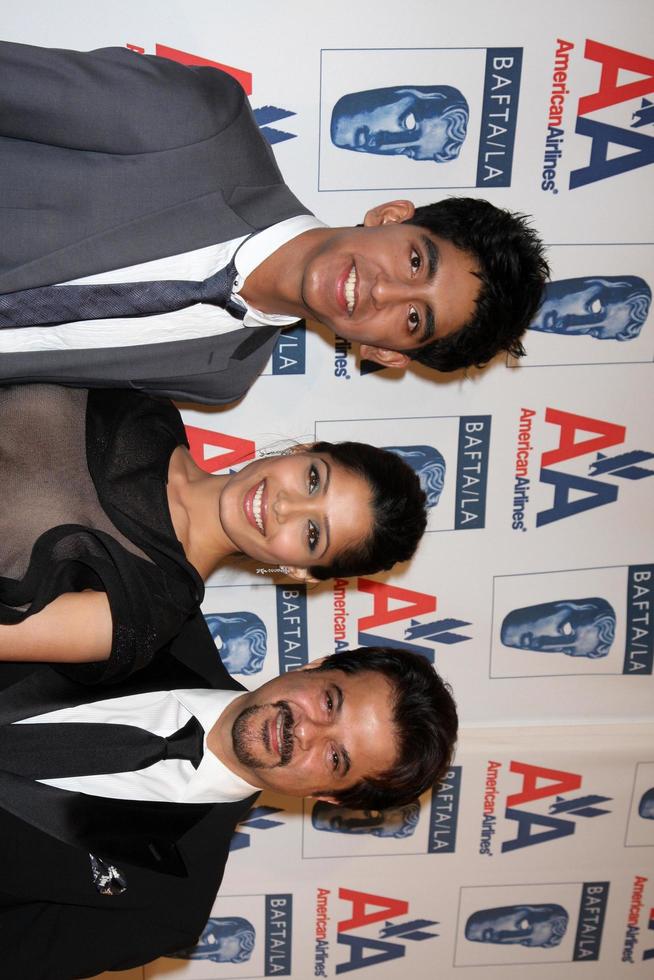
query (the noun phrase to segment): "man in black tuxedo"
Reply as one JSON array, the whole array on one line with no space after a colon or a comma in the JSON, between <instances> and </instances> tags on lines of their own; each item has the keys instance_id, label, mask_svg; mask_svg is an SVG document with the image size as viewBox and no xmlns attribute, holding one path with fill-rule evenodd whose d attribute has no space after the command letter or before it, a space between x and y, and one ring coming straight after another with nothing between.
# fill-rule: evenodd
<instances>
[{"instance_id":1,"label":"man in black tuxedo","mask_svg":"<svg viewBox=\"0 0 654 980\"><path fill-rule=\"evenodd\" d=\"M267 682L255 692L246 691L223 669L200 613L170 647L118 688L80 686L54 669L23 664L0 664L0 951L4 972L14 980L63 980L137 966L163 954L194 945L206 922L223 873L231 835L261 788L298 797L308 795L350 806L380 808L417 796L438 779L449 763L458 724L452 697L426 659L400 651L369 648L333 656Z\"/></svg>"},{"instance_id":2,"label":"man in black tuxedo","mask_svg":"<svg viewBox=\"0 0 654 980\"><path fill-rule=\"evenodd\" d=\"M270 148L258 130L243 90L233 78L213 68L189 66L115 47L87 53L0 43L0 208L5 222L0 254L0 382L50 381L81 386L133 386L184 400L217 404L241 397L264 367L281 329L301 318L320 321L341 337L361 343L361 356L389 367L404 367L413 358L442 371L485 361L502 349L520 355L520 336L536 312L547 271L540 241L522 218L478 200L454 198L417 209L408 200L391 201L368 210L361 228L329 228L313 217L285 186ZM219 291L199 286L224 271L226 278ZM160 283L194 282L194 290L162 289ZM116 296L127 282L138 285L127 300ZM43 288L55 285L57 297L44 298ZM62 299L62 283L77 286ZM94 300L78 299L91 286Z\"/></svg>"}]
</instances>

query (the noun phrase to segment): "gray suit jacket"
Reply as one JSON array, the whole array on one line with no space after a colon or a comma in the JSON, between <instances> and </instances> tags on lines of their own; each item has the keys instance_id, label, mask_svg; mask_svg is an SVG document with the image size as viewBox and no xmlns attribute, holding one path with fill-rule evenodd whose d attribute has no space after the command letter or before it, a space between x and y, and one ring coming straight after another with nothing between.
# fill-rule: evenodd
<instances>
[{"instance_id":1,"label":"gray suit jacket","mask_svg":"<svg viewBox=\"0 0 654 980\"><path fill-rule=\"evenodd\" d=\"M241 86L228 75L209 67L190 67L116 47L87 52L52 50L0 42L0 216L0 292L4 293L69 280L227 241L308 211L285 186L268 143L261 136ZM82 386L133 387L197 402L222 403L241 397L260 372L272 350L278 332L273 328L241 328L213 338L120 348L2 354L0 361L0 383L46 381Z\"/></svg>"}]
</instances>

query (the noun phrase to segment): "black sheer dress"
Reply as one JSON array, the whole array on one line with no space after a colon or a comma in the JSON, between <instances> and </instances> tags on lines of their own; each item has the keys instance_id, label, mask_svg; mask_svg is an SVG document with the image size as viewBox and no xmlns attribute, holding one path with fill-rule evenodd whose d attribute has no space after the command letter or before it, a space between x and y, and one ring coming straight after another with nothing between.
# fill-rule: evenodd
<instances>
[{"instance_id":1,"label":"black sheer dress","mask_svg":"<svg viewBox=\"0 0 654 980\"><path fill-rule=\"evenodd\" d=\"M93 589L107 593L113 621L112 651L109 660L88 664L57 665L76 680L86 683L115 683L149 663L156 651L178 633L186 619L197 610L205 592L202 579L188 562L173 529L166 494L168 468L173 449L187 443L181 417L173 405L130 390L81 390L48 385L20 385L0 389L0 623L13 624L38 611L62 593Z\"/></svg>"}]
</instances>

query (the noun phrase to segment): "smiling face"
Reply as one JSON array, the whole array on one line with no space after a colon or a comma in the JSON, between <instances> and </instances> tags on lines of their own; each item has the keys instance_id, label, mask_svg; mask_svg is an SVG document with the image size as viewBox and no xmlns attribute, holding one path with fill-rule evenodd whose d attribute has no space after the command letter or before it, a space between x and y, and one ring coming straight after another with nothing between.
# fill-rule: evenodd
<instances>
[{"instance_id":1,"label":"smiling face","mask_svg":"<svg viewBox=\"0 0 654 980\"><path fill-rule=\"evenodd\" d=\"M219 511L222 527L237 550L258 561L304 569L314 565L328 565L340 554L368 537L374 527L370 491L367 482L324 454L297 452L289 455L255 461L231 477L221 493Z\"/></svg>"},{"instance_id":2,"label":"smiling face","mask_svg":"<svg viewBox=\"0 0 654 980\"><path fill-rule=\"evenodd\" d=\"M414 214L411 203L399 200L368 211L363 227L336 229L307 254L302 270L301 291L305 315L325 324L341 337L365 345L361 356L374 358L374 349L390 353L413 350L459 330L473 315L481 283L476 274L479 265L472 256L423 228L405 223ZM402 366L408 358L401 357L385 362L392 366Z\"/></svg>"},{"instance_id":3,"label":"smiling face","mask_svg":"<svg viewBox=\"0 0 654 980\"><path fill-rule=\"evenodd\" d=\"M339 670L318 670L307 668L281 675L239 699L234 710L238 712L231 726L232 758L227 763L252 785L293 796L324 795L335 797L367 777L380 775L395 765L397 752L394 733L392 687L383 675L370 671L348 674Z\"/></svg>"}]
</instances>

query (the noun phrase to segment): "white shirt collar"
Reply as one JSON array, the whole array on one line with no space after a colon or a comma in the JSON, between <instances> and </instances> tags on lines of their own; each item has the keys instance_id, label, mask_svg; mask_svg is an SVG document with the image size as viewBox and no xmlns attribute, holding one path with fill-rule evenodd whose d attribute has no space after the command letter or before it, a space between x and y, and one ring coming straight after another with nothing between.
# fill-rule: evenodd
<instances>
[{"instance_id":1,"label":"white shirt collar","mask_svg":"<svg viewBox=\"0 0 654 980\"><path fill-rule=\"evenodd\" d=\"M257 787L252 786L238 776L216 757L207 747L207 735L227 707L245 692L224 691L208 689L185 689L172 692L178 699L198 720L204 730L204 752L202 760L187 785L183 801L196 803L209 802L226 802L243 799L258 791Z\"/></svg>"}]
</instances>

